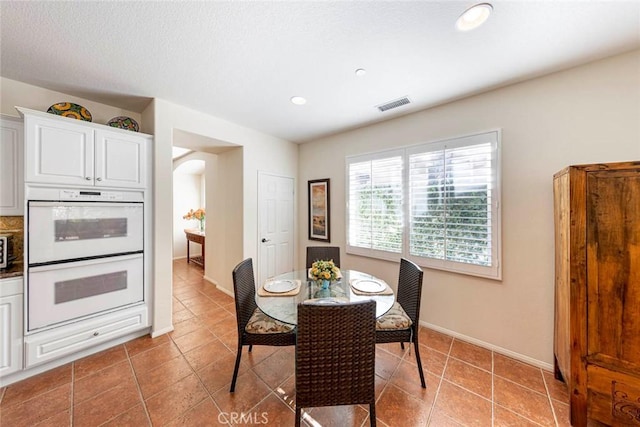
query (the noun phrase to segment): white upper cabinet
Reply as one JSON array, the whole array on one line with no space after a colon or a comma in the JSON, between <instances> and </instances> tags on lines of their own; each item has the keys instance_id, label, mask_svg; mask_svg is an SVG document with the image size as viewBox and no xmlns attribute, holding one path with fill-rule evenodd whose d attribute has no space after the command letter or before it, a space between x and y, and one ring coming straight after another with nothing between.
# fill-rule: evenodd
<instances>
[{"instance_id":1,"label":"white upper cabinet","mask_svg":"<svg viewBox=\"0 0 640 427\"><path fill-rule=\"evenodd\" d=\"M104 130L95 130L95 177L96 185L115 187L130 187L141 188L145 187L146 165L146 156L147 140L128 130L129 134Z\"/></svg>"},{"instance_id":2,"label":"white upper cabinet","mask_svg":"<svg viewBox=\"0 0 640 427\"><path fill-rule=\"evenodd\" d=\"M24 214L23 191L23 120L7 116L1 116L0 122L0 216L20 216Z\"/></svg>"},{"instance_id":3,"label":"white upper cabinet","mask_svg":"<svg viewBox=\"0 0 640 427\"><path fill-rule=\"evenodd\" d=\"M71 121L72 119L52 120L25 114L26 182L36 182L81 185L93 185L94 177L94 130Z\"/></svg>"},{"instance_id":4,"label":"white upper cabinet","mask_svg":"<svg viewBox=\"0 0 640 427\"><path fill-rule=\"evenodd\" d=\"M33 183L61 184L79 186L95 186L125 188L146 188L147 147L151 140L151 136L82 121L19 108L25 119L25 145L26 167L25 182Z\"/></svg>"}]
</instances>

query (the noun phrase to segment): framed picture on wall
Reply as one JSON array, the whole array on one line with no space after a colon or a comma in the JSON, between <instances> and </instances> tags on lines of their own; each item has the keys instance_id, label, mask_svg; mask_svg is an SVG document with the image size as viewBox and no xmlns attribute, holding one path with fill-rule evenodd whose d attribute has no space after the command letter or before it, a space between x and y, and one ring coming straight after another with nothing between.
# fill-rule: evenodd
<instances>
[{"instance_id":1,"label":"framed picture on wall","mask_svg":"<svg viewBox=\"0 0 640 427\"><path fill-rule=\"evenodd\" d=\"M330 179L321 179L317 180L312 180L308 181L308 208L309 216L308 220L309 234L309 239L330 242Z\"/></svg>"}]
</instances>

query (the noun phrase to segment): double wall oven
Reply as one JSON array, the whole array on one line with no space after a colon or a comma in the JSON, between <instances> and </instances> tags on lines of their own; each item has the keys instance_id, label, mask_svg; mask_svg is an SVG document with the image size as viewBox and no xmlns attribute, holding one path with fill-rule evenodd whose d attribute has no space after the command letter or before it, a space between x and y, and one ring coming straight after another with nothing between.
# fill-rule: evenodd
<instances>
[{"instance_id":1,"label":"double wall oven","mask_svg":"<svg viewBox=\"0 0 640 427\"><path fill-rule=\"evenodd\" d=\"M32 190L27 205L28 236L27 241L27 331L31 332L71 322L101 313L144 302L144 197L142 192L128 191L102 191L44 188Z\"/></svg>"}]
</instances>

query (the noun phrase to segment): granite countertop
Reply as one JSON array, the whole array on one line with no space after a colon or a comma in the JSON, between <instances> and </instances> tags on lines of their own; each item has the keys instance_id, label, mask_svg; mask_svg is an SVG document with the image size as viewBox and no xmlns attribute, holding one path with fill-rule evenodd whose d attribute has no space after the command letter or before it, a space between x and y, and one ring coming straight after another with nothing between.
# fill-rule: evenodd
<instances>
[{"instance_id":1,"label":"granite countertop","mask_svg":"<svg viewBox=\"0 0 640 427\"><path fill-rule=\"evenodd\" d=\"M1 269L0 270L0 280L10 278L23 276L23 267L24 269L23 263L13 263L9 268Z\"/></svg>"}]
</instances>

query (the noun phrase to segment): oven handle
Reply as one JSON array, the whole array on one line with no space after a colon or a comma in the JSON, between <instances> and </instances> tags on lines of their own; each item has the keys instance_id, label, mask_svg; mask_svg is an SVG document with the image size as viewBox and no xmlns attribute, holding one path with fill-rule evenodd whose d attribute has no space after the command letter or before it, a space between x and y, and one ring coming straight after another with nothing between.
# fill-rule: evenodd
<instances>
[{"instance_id":1,"label":"oven handle","mask_svg":"<svg viewBox=\"0 0 640 427\"><path fill-rule=\"evenodd\" d=\"M45 265L31 266L28 267L28 272L31 273L64 269L72 267L78 267L105 263L110 262L115 262L139 258L143 259L143 252L119 256L100 257L86 260L63 262L57 262L53 264L50 263Z\"/></svg>"}]
</instances>

